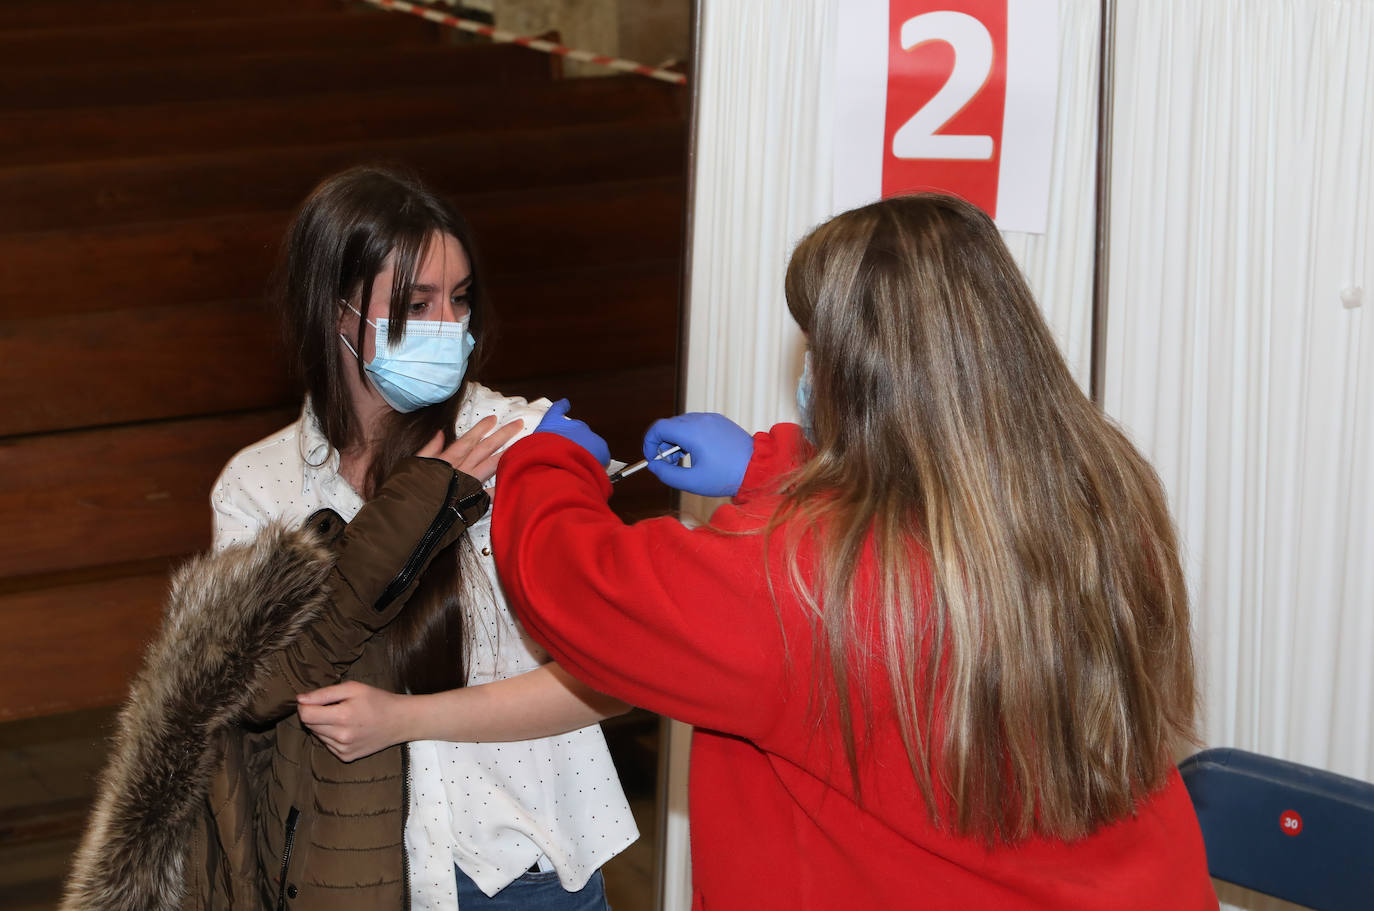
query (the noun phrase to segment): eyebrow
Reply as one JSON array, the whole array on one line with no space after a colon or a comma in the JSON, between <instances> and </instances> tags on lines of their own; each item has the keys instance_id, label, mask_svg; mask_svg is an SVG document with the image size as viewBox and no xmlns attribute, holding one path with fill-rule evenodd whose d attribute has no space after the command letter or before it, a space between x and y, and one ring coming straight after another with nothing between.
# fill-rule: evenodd
<instances>
[{"instance_id":1,"label":"eyebrow","mask_svg":"<svg viewBox=\"0 0 1374 911\"><path fill-rule=\"evenodd\" d=\"M412 293L419 293L423 294L436 292L439 289L434 285L422 283L418 283L411 286ZM472 281L472 277L470 273L467 277L455 284L454 290L459 290L471 285Z\"/></svg>"}]
</instances>

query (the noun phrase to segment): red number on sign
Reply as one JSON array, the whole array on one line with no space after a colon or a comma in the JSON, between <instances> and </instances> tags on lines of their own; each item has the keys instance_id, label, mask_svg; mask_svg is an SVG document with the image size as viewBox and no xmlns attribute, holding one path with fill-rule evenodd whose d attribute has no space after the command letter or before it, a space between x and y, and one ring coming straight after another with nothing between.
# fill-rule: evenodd
<instances>
[{"instance_id":1,"label":"red number on sign","mask_svg":"<svg viewBox=\"0 0 1374 911\"><path fill-rule=\"evenodd\" d=\"M986 160L992 157L995 146L991 135L961 135L936 133L966 106L983 87L991 70L994 54L992 37L983 23L964 13L946 10L923 14L905 21L900 30L901 47L907 51L927 41L944 40L954 50L954 67L942 88L895 133L892 144L893 153L897 158L916 159L953 159Z\"/></svg>"},{"instance_id":2,"label":"red number on sign","mask_svg":"<svg viewBox=\"0 0 1374 911\"><path fill-rule=\"evenodd\" d=\"M954 193L995 214L1006 88L1007 0L889 0L889 53L882 196L931 189Z\"/></svg>"},{"instance_id":3,"label":"red number on sign","mask_svg":"<svg viewBox=\"0 0 1374 911\"><path fill-rule=\"evenodd\" d=\"M1296 836L1302 831L1303 825L1301 817L1296 811L1286 810L1281 814L1280 821L1281 830L1286 834L1292 836Z\"/></svg>"}]
</instances>

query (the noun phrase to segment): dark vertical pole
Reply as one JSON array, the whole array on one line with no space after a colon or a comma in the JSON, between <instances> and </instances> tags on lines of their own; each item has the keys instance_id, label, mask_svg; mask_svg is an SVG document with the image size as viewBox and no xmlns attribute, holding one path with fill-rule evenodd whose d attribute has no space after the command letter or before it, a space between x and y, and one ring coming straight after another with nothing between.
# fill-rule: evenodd
<instances>
[{"instance_id":1,"label":"dark vertical pole","mask_svg":"<svg viewBox=\"0 0 1374 911\"><path fill-rule=\"evenodd\" d=\"M1109 284L1109 257L1113 108L1114 89L1115 0L1102 0L1099 51L1099 72L1094 272L1091 324L1090 395L1095 403L1101 406L1104 392L1107 307Z\"/></svg>"},{"instance_id":2,"label":"dark vertical pole","mask_svg":"<svg viewBox=\"0 0 1374 911\"><path fill-rule=\"evenodd\" d=\"M702 7L707 0L692 0L690 14L691 43L687 69L690 98L687 160L686 199L683 236L682 267L678 305L677 374L675 396L675 411L680 414L686 407L685 398L687 386L689 313L693 256L692 247L700 98L699 66L702 40ZM672 751L672 721L666 717L660 717L659 728L656 809L657 847L655 861L654 909L663 911L666 897L666 856L671 798L669 776ZM674 510L681 511L681 495L674 495Z\"/></svg>"},{"instance_id":3,"label":"dark vertical pole","mask_svg":"<svg viewBox=\"0 0 1374 911\"><path fill-rule=\"evenodd\" d=\"M687 69L689 93L689 121L686 172L686 204L684 208L684 242L680 283L678 322L676 408L679 413L684 410L687 381L689 311L693 257L692 246L699 118L700 92L698 73L702 36L702 6L706 0L692 0L690 11L691 44Z\"/></svg>"}]
</instances>

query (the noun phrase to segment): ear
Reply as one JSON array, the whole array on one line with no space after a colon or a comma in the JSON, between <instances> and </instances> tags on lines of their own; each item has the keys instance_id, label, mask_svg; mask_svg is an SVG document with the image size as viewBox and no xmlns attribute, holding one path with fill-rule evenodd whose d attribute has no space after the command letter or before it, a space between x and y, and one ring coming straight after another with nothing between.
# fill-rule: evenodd
<instances>
[{"instance_id":1,"label":"ear","mask_svg":"<svg viewBox=\"0 0 1374 911\"><path fill-rule=\"evenodd\" d=\"M336 327L341 333L355 338L358 325L358 317L354 310L355 306L350 300L339 298L337 305L337 316Z\"/></svg>"}]
</instances>

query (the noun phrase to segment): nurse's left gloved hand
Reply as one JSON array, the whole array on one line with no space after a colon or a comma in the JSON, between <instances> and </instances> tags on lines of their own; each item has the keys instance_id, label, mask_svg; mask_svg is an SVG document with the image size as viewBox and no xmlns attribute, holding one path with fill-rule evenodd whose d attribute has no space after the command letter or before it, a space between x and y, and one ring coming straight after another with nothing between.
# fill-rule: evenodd
<instances>
[{"instance_id":1,"label":"nurse's left gloved hand","mask_svg":"<svg viewBox=\"0 0 1374 911\"><path fill-rule=\"evenodd\" d=\"M729 497L738 492L753 454L753 436L725 416L715 413L688 413L654 422L646 434L643 447L644 458L649 459L648 469L665 484L676 489L708 497ZM680 466L681 454L675 453L660 460L655 457L675 444L690 456L690 467Z\"/></svg>"},{"instance_id":2,"label":"nurse's left gloved hand","mask_svg":"<svg viewBox=\"0 0 1374 911\"><path fill-rule=\"evenodd\" d=\"M608 444L583 421L566 417L571 405L567 399L561 399L553 404L548 410L534 432L545 432L558 434L583 447L604 467L609 466L610 456Z\"/></svg>"}]
</instances>

